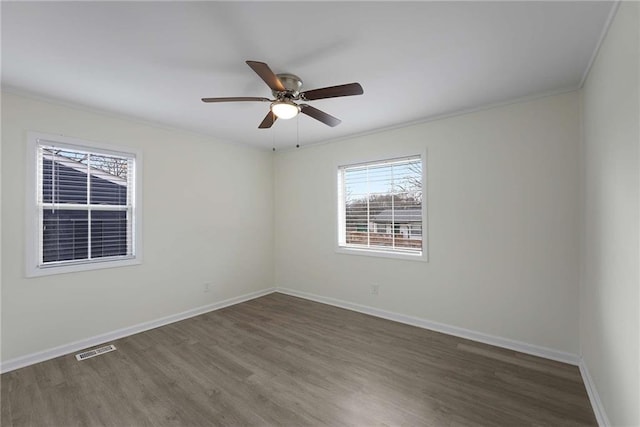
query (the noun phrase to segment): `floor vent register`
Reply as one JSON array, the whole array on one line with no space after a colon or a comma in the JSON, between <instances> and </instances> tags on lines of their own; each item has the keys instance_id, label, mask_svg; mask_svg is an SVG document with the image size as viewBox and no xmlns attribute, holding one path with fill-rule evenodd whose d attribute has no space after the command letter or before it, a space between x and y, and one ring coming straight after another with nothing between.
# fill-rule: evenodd
<instances>
[{"instance_id":1,"label":"floor vent register","mask_svg":"<svg viewBox=\"0 0 640 427\"><path fill-rule=\"evenodd\" d=\"M74 355L78 361L85 360L96 356L116 350L116 347L113 345L106 346L90 350Z\"/></svg>"}]
</instances>

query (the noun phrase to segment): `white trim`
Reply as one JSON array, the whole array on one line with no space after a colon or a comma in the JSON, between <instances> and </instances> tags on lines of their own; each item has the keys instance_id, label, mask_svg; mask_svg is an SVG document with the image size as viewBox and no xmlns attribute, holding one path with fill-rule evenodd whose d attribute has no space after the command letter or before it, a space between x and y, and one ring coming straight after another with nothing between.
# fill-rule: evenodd
<instances>
[{"instance_id":1,"label":"white trim","mask_svg":"<svg viewBox=\"0 0 640 427\"><path fill-rule=\"evenodd\" d=\"M75 261L61 261L60 263L35 267L30 270L28 265L25 278L33 278L52 275L104 269L125 267L139 265L143 263L139 256L138 257L125 258L111 259L110 258Z\"/></svg>"},{"instance_id":2,"label":"white trim","mask_svg":"<svg viewBox=\"0 0 640 427\"><path fill-rule=\"evenodd\" d=\"M352 133L347 135L315 141L303 145L277 148L277 153L293 151L318 145L329 144L390 131L396 129L408 127L455 117L516 104L529 102L548 97L560 95L577 91L581 89L581 85L572 85L566 88L556 89L535 94L519 96L501 101L493 102L472 107L458 109L443 113L439 113L413 120L365 131ZM2 91L10 94L27 98L33 100L73 109L94 114L99 114L120 120L141 124L159 129L188 133L203 138L215 138L217 142L228 145L238 146L238 141L227 139L221 139L211 134L183 127L173 126L159 122L123 114L82 104L74 103L38 94L21 88L4 85ZM240 146L246 148L261 151L273 151L273 144L268 140L269 146L244 143ZM622 0L614 0L618 3Z\"/></svg>"},{"instance_id":3,"label":"white trim","mask_svg":"<svg viewBox=\"0 0 640 427\"><path fill-rule=\"evenodd\" d=\"M334 232L334 252L340 254L375 257L413 261L429 262L429 244L428 213L428 151L426 147L419 150L401 150L397 152L395 148L390 151L374 157L361 156L345 159L334 163L334 187L336 191L334 198L334 210L335 214L333 226ZM348 167L364 166L374 163L392 162L396 160L420 157L422 165L422 181L423 185L422 194L422 253L412 253L399 250L385 250L381 248L371 248L341 245L341 241L345 238L345 231L342 226L342 219L344 215L344 192L341 186L341 171Z\"/></svg>"},{"instance_id":4,"label":"white trim","mask_svg":"<svg viewBox=\"0 0 640 427\"><path fill-rule=\"evenodd\" d=\"M1 91L9 94L26 98L33 100L92 114L97 114L109 117L115 119L143 125L172 132L181 132L188 133L197 137L202 138L210 139L214 138L217 142L238 147L238 142L234 140L220 139L212 134L187 128L187 127L174 126L164 123L126 114L120 113L114 111L91 106L85 104L66 101L58 98L42 95L25 89L3 84ZM244 148L257 150L261 151L272 150L271 146L265 147L254 145L243 145Z\"/></svg>"},{"instance_id":5,"label":"white trim","mask_svg":"<svg viewBox=\"0 0 640 427\"><path fill-rule=\"evenodd\" d=\"M603 405L598 393L594 382L588 370L586 363L582 357L581 357L578 365L588 396L596 418L597 422L600 427L604 427L611 426Z\"/></svg>"},{"instance_id":6,"label":"white trim","mask_svg":"<svg viewBox=\"0 0 640 427\"><path fill-rule=\"evenodd\" d=\"M142 332L179 321L223 308L267 295L274 292L276 288L269 288L262 290L246 294L203 306L165 317L109 332L42 351L15 358L1 363L0 366L0 372L4 373L61 356L73 353L87 348L96 346Z\"/></svg>"},{"instance_id":7,"label":"white trim","mask_svg":"<svg viewBox=\"0 0 640 427\"><path fill-rule=\"evenodd\" d=\"M504 348L528 354L579 366L585 382L588 393L594 407L598 421L604 420L601 426L609 424L594 386L586 368L575 354L569 353L469 330L424 319L405 315L345 301L290 289L277 287L266 289L246 294L196 308L179 313L70 343L16 358L0 363L0 372L3 373L72 353L172 323L264 296L276 292L342 308L406 324Z\"/></svg>"},{"instance_id":8,"label":"white trim","mask_svg":"<svg viewBox=\"0 0 640 427\"><path fill-rule=\"evenodd\" d=\"M598 41L591 56L587 65L583 73L578 87L582 88L595 61L599 52L600 48L604 41L615 16L619 7L621 3L621 0L614 0L614 4L611 10L604 25Z\"/></svg>"},{"instance_id":9,"label":"white trim","mask_svg":"<svg viewBox=\"0 0 640 427\"><path fill-rule=\"evenodd\" d=\"M452 111L447 113L437 114L418 119L365 131L353 133L348 135L308 143L298 147L278 148L277 153L283 153L311 147L318 145L331 144L344 141L387 132L392 130L405 128L470 114L523 103L532 102L541 99L579 91L581 86L575 85L566 88L512 98L506 100Z\"/></svg>"},{"instance_id":10,"label":"white trim","mask_svg":"<svg viewBox=\"0 0 640 427\"><path fill-rule=\"evenodd\" d=\"M423 240L423 249L422 253L409 253L398 251L387 251L380 249L351 247L347 246L339 246L335 248L335 253L360 256L373 257L414 261L428 262L426 255L425 257L424 242Z\"/></svg>"},{"instance_id":11,"label":"white trim","mask_svg":"<svg viewBox=\"0 0 640 427\"><path fill-rule=\"evenodd\" d=\"M278 287L276 291L284 294L314 301L398 322L479 342L536 356L577 366L579 361L578 355L514 340L487 334L416 317L401 314L337 299L317 295L286 288Z\"/></svg>"},{"instance_id":12,"label":"white trim","mask_svg":"<svg viewBox=\"0 0 640 427\"><path fill-rule=\"evenodd\" d=\"M142 150L122 146L59 135L28 131L26 135L26 186L25 209L26 214L25 235L25 277L29 278L49 275L101 269L122 267L142 264L143 257L142 222L143 218L142 195L143 157ZM134 254L130 257L113 259L98 259L39 266L39 237L38 230L40 226L37 206L36 193L37 183L36 148L40 142L47 142L63 148L84 151L98 150L102 153L135 158L135 168L133 188L133 216L134 222L132 232Z\"/></svg>"}]
</instances>

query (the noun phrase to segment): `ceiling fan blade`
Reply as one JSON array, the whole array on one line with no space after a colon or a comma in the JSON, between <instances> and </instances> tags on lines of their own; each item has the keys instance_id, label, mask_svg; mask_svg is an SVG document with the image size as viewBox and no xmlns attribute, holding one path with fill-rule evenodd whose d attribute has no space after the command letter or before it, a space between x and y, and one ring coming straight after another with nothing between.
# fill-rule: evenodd
<instances>
[{"instance_id":1,"label":"ceiling fan blade","mask_svg":"<svg viewBox=\"0 0 640 427\"><path fill-rule=\"evenodd\" d=\"M255 61L246 61L247 65L249 65L263 80L273 91L284 91L286 90L279 78L273 72L266 63Z\"/></svg>"},{"instance_id":2,"label":"ceiling fan blade","mask_svg":"<svg viewBox=\"0 0 640 427\"><path fill-rule=\"evenodd\" d=\"M268 113L260 124L258 128L263 129L269 128L274 124L277 119L277 116L271 111L268 112Z\"/></svg>"},{"instance_id":3,"label":"ceiling fan blade","mask_svg":"<svg viewBox=\"0 0 640 427\"><path fill-rule=\"evenodd\" d=\"M313 100L337 97L360 95L364 93L362 86L358 83L347 84L322 88L307 91L300 94L300 98L308 101Z\"/></svg>"},{"instance_id":4,"label":"ceiling fan blade","mask_svg":"<svg viewBox=\"0 0 640 427\"><path fill-rule=\"evenodd\" d=\"M326 113L318 109L306 104L300 104L301 112L302 113L307 115L331 127L335 127L341 123L341 120Z\"/></svg>"},{"instance_id":5,"label":"ceiling fan blade","mask_svg":"<svg viewBox=\"0 0 640 427\"><path fill-rule=\"evenodd\" d=\"M221 97L217 98L202 98L202 101L206 103L227 102L253 101L270 102L272 101L268 98L258 97Z\"/></svg>"}]
</instances>

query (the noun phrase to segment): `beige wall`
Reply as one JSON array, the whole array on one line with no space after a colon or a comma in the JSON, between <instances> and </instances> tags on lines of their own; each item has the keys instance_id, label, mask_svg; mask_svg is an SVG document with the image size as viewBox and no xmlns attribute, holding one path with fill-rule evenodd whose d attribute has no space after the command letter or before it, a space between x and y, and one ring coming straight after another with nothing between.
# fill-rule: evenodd
<instances>
[{"instance_id":1,"label":"beige wall","mask_svg":"<svg viewBox=\"0 0 640 427\"><path fill-rule=\"evenodd\" d=\"M276 286L410 316L570 354L580 354L612 425L640 425L640 122L639 3L623 1L581 93L567 93L354 138L277 153L256 151L185 132L180 132L7 93L2 94L1 248L2 254L2 362L263 289ZM28 279L24 277L25 144L27 131L53 133L142 149L144 158L143 195L144 260L143 265ZM336 167L341 164L427 152L429 263L349 255L336 252ZM379 296L370 295L371 284L379 284ZM211 291L203 292L205 283L211 283Z\"/></svg>"},{"instance_id":2,"label":"beige wall","mask_svg":"<svg viewBox=\"0 0 640 427\"><path fill-rule=\"evenodd\" d=\"M576 355L578 351L578 277L579 111L579 94L574 92L336 142L277 153L274 166L275 182L275 268L276 286L385 310ZM427 149L429 262L386 259L336 253L336 166L342 164L419 153ZM379 296L372 296L369 289L374 282L380 285Z\"/></svg>"},{"instance_id":3,"label":"beige wall","mask_svg":"<svg viewBox=\"0 0 640 427\"><path fill-rule=\"evenodd\" d=\"M583 91L584 173L584 238L582 262L580 339L582 356L612 425L640 426L640 291L640 174L639 170L640 152L640 109L639 48L640 29L639 2L622 2L586 81Z\"/></svg>"},{"instance_id":4,"label":"beige wall","mask_svg":"<svg viewBox=\"0 0 640 427\"><path fill-rule=\"evenodd\" d=\"M2 362L8 360L156 319L270 287L273 283L272 234L272 153L243 148L197 135L154 127L136 122L3 93L2 102ZM143 265L26 279L24 257L26 131L50 133L142 149L144 165L143 188L143 238L144 256ZM204 283L211 283L210 292L204 293Z\"/></svg>"}]
</instances>

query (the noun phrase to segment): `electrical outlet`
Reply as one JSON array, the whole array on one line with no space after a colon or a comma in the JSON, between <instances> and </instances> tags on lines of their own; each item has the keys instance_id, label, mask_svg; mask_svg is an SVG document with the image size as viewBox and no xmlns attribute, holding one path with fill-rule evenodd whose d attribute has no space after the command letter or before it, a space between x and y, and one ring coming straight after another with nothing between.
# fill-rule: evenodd
<instances>
[{"instance_id":1,"label":"electrical outlet","mask_svg":"<svg viewBox=\"0 0 640 427\"><path fill-rule=\"evenodd\" d=\"M205 288L203 290L205 293L210 291L210 283L205 283L203 287Z\"/></svg>"},{"instance_id":2,"label":"electrical outlet","mask_svg":"<svg viewBox=\"0 0 640 427\"><path fill-rule=\"evenodd\" d=\"M379 285L377 284L372 284L371 287L371 295L377 296L379 293Z\"/></svg>"}]
</instances>

